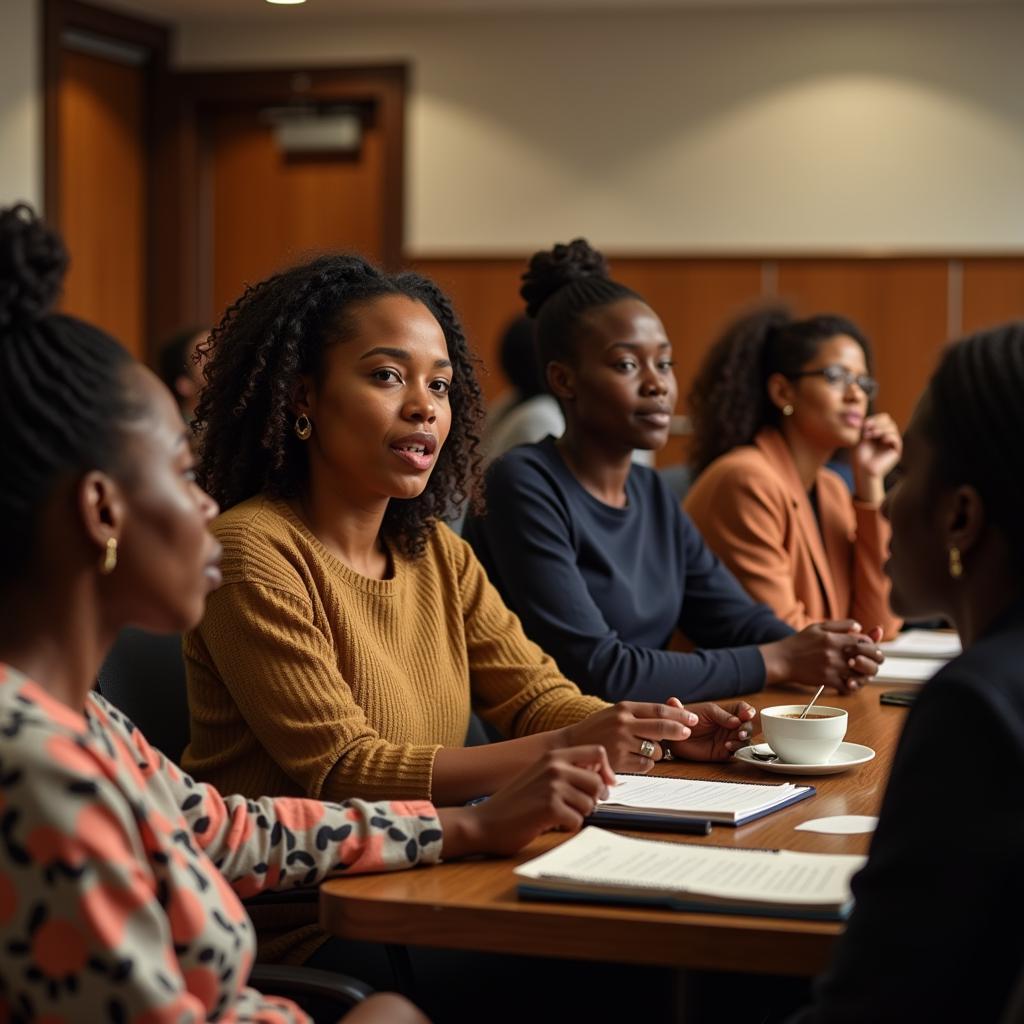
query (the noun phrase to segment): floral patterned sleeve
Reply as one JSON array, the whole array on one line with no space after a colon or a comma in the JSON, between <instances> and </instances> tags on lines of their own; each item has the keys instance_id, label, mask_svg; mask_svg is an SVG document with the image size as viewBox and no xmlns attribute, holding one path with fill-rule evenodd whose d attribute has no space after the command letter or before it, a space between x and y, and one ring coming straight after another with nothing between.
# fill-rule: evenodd
<instances>
[{"instance_id":1,"label":"floral patterned sleeve","mask_svg":"<svg viewBox=\"0 0 1024 1024\"><path fill-rule=\"evenodd\" d=\"M309 801L223 799L212 789L195 783L148 745L135 728L109 704L90 697L85 716L68 709L10 669L0 665L0 912L0 1021L114 1021L129 1024L195 1024L306 1024L308 1017L289 1001L264 995L246 987L255 947L252 925L239 897L265 889L315 883L329 873L389 869L438 859L441 842L440 826L430 804L320 804Z\"/></svg>"},{"instance_id":2,"label":"floral patterned sleeve","mask_svg":"<svg viewBox=\"0 0 1024 1024\"><path fill-rule=\"evenodd\" d=\"M20 747L15 757L4 756L2 783L6 820L0 890L0 942L5 950L0 975L0 1017L13 1020L104 1020L154 1023L249 1020L306 1021L305 1016L285 1002L277 1017L261 1016L258 1002L243 1015L236 1011L252 961L252 941L237 911L225 916L225 940L207 935L207 922L224 909L191 886L178 885L153 867L163 842L141 825L139 814L87 750L60 734L38 749ZM169 869L186 857L172 846L166 852ZM175 944L199 947L178 957Z\"/></svg>"},{"instance_id":3,"label":"floral patterned sleeve","mask_svg":"<svg viewBox=\"0 0 1024 1024\"><path fill-rule=\"evenodd\" d=\"M223 797L214 787L195 781L148 743L139 731L120 716L129 731L137 761L152 783L178 808L199 847L207 854L243 899L262 891L313 886L329 875L397 870L440 860L442 834L435 807L429 801L376 801L350 800L335 804L307 799L266 797L254 800L238 796ZM108 705L107 712L120 715Z\"/></svg>"}]
</instances>

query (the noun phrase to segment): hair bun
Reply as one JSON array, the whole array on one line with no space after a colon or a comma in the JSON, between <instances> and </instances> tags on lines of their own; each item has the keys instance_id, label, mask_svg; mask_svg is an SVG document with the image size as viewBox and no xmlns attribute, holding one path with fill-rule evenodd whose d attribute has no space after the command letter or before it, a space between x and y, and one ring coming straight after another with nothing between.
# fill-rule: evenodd
<instances>
[{"instance_id":1,"label":"hair bun","mask_svg":"<svg viewBox=\"0 0 1024 1024\"><path fill-rule=\"evenodd\" d=\"M68 255L60 236L42 222L27 204L0 209L0 330L20 321L34 322L47 314L59 296L68 262Z\"/></svg>"},{"instance_id":2,"label":"hair bun","mask_svg":"<svg viewBox=\"0 0 1024 1024\"><path fill-rule=\"evenodd\" d=\"M546 301L567 284L585 278L609 278L607 262L601 252L591 247L585 239L578 238L567 244L556 244L552 249L538 252L531 259L527 271L523 274L520 294L526 303L526 313L535 318Z\"/></svg>"}]
</instances>

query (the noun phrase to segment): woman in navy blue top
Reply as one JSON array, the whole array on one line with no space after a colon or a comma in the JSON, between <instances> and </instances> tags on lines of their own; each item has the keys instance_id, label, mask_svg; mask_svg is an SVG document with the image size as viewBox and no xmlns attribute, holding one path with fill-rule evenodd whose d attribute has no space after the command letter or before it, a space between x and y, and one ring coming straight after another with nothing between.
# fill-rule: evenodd
<instances>
[{"instance_id":1,"label":"woman in navy blue top","mask_svg":"<svg viewBox=\"0 0 1024 1024\"><path fill-rule=\"evenodd\" d=\"M631 463L632 450L663 447L677 395L670 343L657 316L636 293L609 278L603 257L580 239L534 256L521 288L528 314L536 318L537 342L548 385L566 415L564 437L514 449L493 465L487 477L488 512L467 521L464 533L508 605L519 615L527 632L582 689L611 700L702 699L748 693L775 682L824 683L840 691L854 689L878 669L877 635L861 635L859 624L847 620L813 625L796 634L767 608L754 602L712 553L654 471ZM690 654L666 649L677 627L699 648Z\"/></svg>"}]
</instances>

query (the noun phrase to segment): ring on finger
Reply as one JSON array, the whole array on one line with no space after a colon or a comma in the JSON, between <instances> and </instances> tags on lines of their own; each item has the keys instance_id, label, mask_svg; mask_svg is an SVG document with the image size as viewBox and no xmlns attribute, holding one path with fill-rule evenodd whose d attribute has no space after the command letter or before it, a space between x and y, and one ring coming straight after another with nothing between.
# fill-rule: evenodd
<instances>
[{"instance_id":1,"label":"ring on finger","mask_svg":"<svg viewBox=\"0 0 1024 1024\"><path fill-rule=\"evenodd\" d=\"M640 756L647 758L653 757L656 747L653 741L645 738L640 745Z\"/></svg>"}]
</instances>

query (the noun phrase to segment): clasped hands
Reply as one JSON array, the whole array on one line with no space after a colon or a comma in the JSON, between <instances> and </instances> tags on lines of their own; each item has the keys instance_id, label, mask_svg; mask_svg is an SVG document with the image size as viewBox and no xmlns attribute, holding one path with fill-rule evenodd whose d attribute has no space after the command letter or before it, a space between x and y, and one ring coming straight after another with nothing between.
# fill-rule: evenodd
<instances>
[{"instance_id":1,"label":"clasped hands","mask_svg":"<svg viewBox=\"0 0 1024 1024\"><path fill-rule=\"evenodd\" d=\"M815 623L786 638L758 647L765 664L766 685L791 682L817 686L822 684L840 693L853 692L874 677L885 658L878 645L882 637L882 628L877 626L866 630L853 618Z\"/></svg>"}]
</instances>

